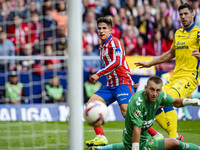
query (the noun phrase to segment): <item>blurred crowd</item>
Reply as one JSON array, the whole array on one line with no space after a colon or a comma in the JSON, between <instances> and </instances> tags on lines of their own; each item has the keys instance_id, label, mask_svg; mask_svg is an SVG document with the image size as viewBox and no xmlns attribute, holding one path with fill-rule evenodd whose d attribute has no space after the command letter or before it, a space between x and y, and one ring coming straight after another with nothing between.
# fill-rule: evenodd
<instances>
[{"instance_id":1,"label":"blurred crowd","mask_svg":"<svg viewBox=\"0 0 200 150\"><path fill-rule=\"evenodd\" d=\"M145 0L83 0L83 51L85 55L99 55L98 46L100 42L97 37L96 29L96 21L98 17L102 16L106 16L110 18L113 22L112 35L120 39L123 44L125 48L126 55L131 56L139 55L144 56L158 56L165 52L169 50L173 40L174 34L176 30L182 27L178 11L178 7L184 2L190 3L194 10L195 18L195 22L200 28L200 1L198 0ZM173 61L166 63L156 66L158 71L171 71L174 67L174 63ZM88 45L93 46L93 51L88 52Z\"/></svg>"},{"instance_id":2,"label":"blurred crowd","mask_svg":"<svg viewBox=\"0 0 200 150\"><path fill-rule=\"evenodd\" d=\"M196 24L200 26L200 0L126 0L82 0L82 14L83 18L82 31L82 38L83 56L98 56L99 52L98 48L101 42L98 39L96 21L99 16L106 16L113 21L112 35L120 39L125 47L125 51L128 56L138 55L147 56L158 56L169 50L176 30L182 27L178 12L178 8L183 2L187 2L191 4L194 10ZM67 40L68 30L67 25L69 16L67 10L68 6L66 0L0 0L0 56L67 56ZM64 69L64 61L60 59L45 60L41 62L41 60L4 60L0 60L0 70L10 70L25 71L30 69L37 70L36 73L41 74L44 69L48 70L57 69ZM100 61L94 60L83 60L83 67L84 71L98 70L102 67ZM157 67L157 70L171 70L174 66L174 62L169 62L169 64L164 64Z\"/></svg>"}]
</instances>

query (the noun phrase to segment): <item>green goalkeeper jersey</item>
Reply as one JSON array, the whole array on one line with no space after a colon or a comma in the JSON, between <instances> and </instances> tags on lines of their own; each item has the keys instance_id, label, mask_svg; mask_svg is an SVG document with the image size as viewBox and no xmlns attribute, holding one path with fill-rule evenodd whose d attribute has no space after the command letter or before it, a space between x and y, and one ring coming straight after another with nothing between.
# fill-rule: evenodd
<instances>
[{"instance_id":1,"label":"green goalkeeper jersey","mask_svg":"<svg viewBox=\"0 0 200 150\"><path fill-rule=\"evenodd\" d=\"M142 150L142 144L144 143L150 138L147 129L152 126L157 110L160 105L163 106L170 106L174 101L174 99L170 96L164 92L162 91L155 102L147 102L145 98L144 90L143 90L134 94L130 100L127 110L125 118L125 127L123 133L123 141L125 145L129 147L132 146L132 141L133 125L138 126L136 127L141 127L141 131L140 146Z\"/></svg>"}]
</instances>

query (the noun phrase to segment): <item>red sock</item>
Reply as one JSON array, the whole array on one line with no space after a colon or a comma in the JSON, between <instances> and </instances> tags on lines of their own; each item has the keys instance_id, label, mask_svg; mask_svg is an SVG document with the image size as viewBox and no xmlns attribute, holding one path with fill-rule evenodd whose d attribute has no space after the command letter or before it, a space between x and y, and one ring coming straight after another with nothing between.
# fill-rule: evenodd
<instances>
[{"instance_id":1,"label":"red sock","mask_svg":"<svg viewBox=\"0 0 200 150\"><path fill-rule=\"evenodd\" d=\"M155 136L158 132L152 127L151 126L148 130L148 132L151 136Z\"/></svg>"},{"instance_id":2,"label":"red sock","mask_svg":"<svg viewBox=\"0 0 200 150\"><path fill-rule=\"evenodd\" d=\"M104 135L104 131L102 126L97 126L99 127L94 127L94 128L96 135Z\"/></svg>"}]
</instances>

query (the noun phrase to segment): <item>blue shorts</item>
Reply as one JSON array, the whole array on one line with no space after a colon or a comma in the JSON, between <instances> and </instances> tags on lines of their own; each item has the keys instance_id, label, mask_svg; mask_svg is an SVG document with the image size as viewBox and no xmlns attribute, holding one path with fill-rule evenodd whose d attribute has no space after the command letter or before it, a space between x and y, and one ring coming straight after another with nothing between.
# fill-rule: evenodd
<instances>
[{"instance_id":1,"label":"blue shorts","mask_svg":"<svg viewBox=\"0 0 200 150\"><path fill-rule=\"evenodd\" d=\"M100 89L96 92L94 94L98 95L104 99L107 104L108 105L109 105L115 101L117 100L118 104L128 104L130 99L134 93L134 87L130 85L118 85L120 86L112 87L105 86Z\"/></svg>"}]
</instances>

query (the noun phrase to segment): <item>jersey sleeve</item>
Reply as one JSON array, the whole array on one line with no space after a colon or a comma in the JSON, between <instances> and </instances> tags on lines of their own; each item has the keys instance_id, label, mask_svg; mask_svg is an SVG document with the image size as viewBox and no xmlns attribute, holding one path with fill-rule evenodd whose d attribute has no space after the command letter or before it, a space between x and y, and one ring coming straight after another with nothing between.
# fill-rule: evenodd
<instances>
[{"instance_id":1,"label":"jersey sleeve","mask_svg":"<svg viewBox=\"0 0 200 150\"><path fill-rule=\"evenodd\" d=\"M199 45L199 51L200 49L200 31L198 31L197 34L197 41Z\"/></svg>"},{"instance_id":2,"label":"jersey sleeve","mask_svg":"<svg viewBox=\"0 0 200 150\"><path fill-rule=\"evenodd\" d=\"M111 63L104 68L98 71L97 74L98 76L107 75L114 71L115 70L122 65L123 50L121 44L119 40L113 40L111 43L113 54L113 59Z\"/></svg>"},{"instance_id":3,"label":"jersey sleeve","mask_svg":"<svg viewBox=\"0 0 200 150\"><path fill-rule=\"evenodd\" d=\"M130 118L131 124L132 122L135 126L139 127L142 127L143 121L142 101L144 101L139 97L140 98L136 97L133 96L130 101L128 106L129 116L130 114Z\"/></svg>"},{"instance_id":4,"label":"jersey sleeve","mask_svg":"<svg viewBox=\"0 0 200 150\"><path fill-rule=\"evenodd\" d=\"M174 98L173 98L169 95L163 91L160 93L161 101L160 105L163 106L169 106L174 102Z\"/></svg>"}]
</instances>

